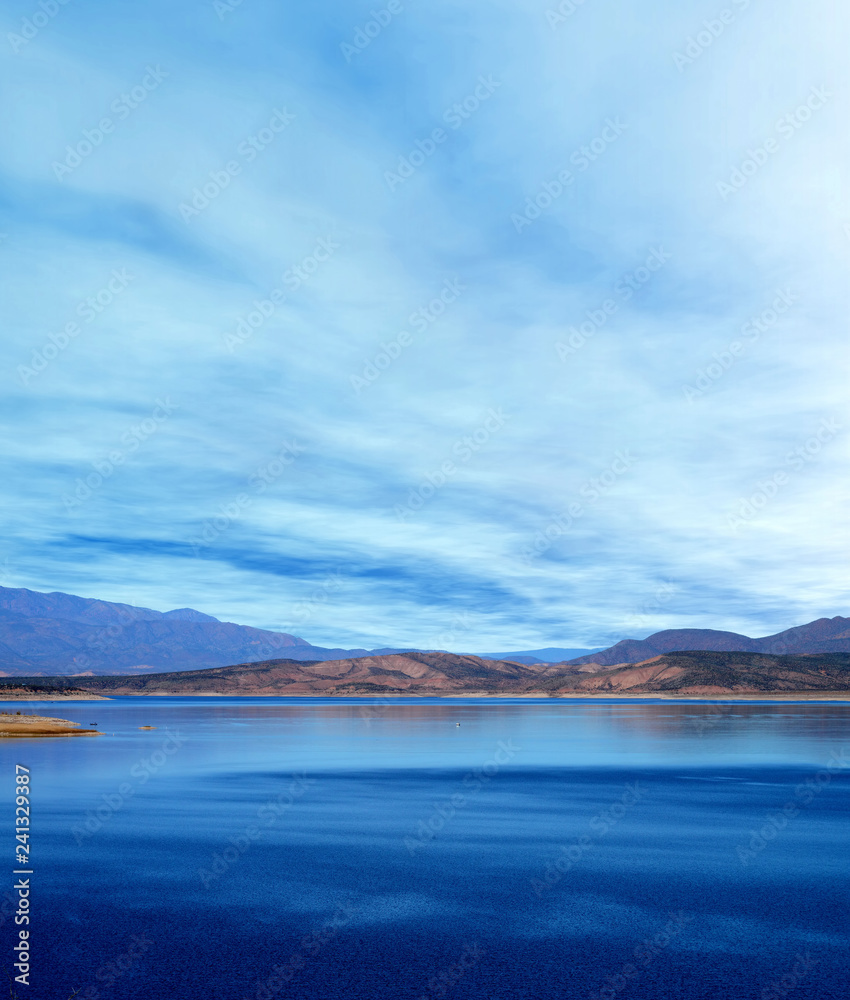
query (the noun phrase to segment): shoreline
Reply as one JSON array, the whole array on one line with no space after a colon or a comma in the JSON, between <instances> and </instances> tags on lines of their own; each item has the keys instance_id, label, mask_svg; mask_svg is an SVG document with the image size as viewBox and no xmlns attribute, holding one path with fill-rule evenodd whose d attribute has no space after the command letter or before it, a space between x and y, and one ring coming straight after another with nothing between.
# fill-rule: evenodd
<instances>
[{"instance_id":1,"label":"shoreline","mask_svg":"<svg viewBox=\"0 0 850 1000\"><path fill-rule=\"evenodd\" d=\"M3 713L0 716L0 738L26 738L66 736L103 735L99 731L92 729L81 729L80 724L67 720L50 717L15 715Z\"/></svg>"},{"instance_id":2,"label":"shoreline","mask_svg":"<svg viewBox=\"0 0 850 1000\"><path fill-rule=\"evenodd\" d=\"M338 694L315 692L158 692L114 692L112 697L101 695L50 695L44 694L4 698L0 692L0 705L6 701L84 701L111 700L115 697L154 698L167 697L196 698L295 698L334 699L340 702L370 700L385 703L387 699L402 701L427 699L525 699L557 702L567 700L596 701L660 701L702 703L733 702L819 702L850 703L850 691L754 692L723 693L714 695L663 692L651 693L593 693L579 692L554 695L530 692L517 693L501 692L425 692L413 694L397 693L384 695L372 694Z\"/></svg>"},{"instance_id":3,"label":"shoreline","mask_svg":"<svg viewBox=\"0 0 850 1000\"><path fill-rule=\"evenodd\" d=\"M0 703L6 702L47 701L90 701L111 700L108 696L100 695L92 693L80 694L76 693L72 694L63 694L58 692L52 695L40 693L37 694L29 692L14 692L10 694L0 695Z\"/></svg>"}]
</instances>

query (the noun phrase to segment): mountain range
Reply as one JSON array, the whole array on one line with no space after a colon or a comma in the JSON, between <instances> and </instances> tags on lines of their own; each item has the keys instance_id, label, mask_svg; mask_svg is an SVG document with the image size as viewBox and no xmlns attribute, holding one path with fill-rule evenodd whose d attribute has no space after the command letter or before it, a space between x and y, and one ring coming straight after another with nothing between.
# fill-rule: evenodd
<instances>
[{"instance_id":1,"label":"mountain range","mask_svg":"<svg viewBox=\"0 0 850 1000\"><path fill-rule=\"evenodd\" d=\"M606 649L568 660L573 664L595 663L604 666L640 662L656 656L676 651L697 650L764 653L778 655L850 652L850 618L836 616L831 619L824 618L761 638L751 638L738 633L703 629L675 629L658 632L643 640L625 639Z\"/></svg>"},{"instance_id":2,"label":"mountain range","mask_svg":"<svg viewBox=\"0 0 850 1000\"><path fill-rule=\"evenodd\" d=\"M122 695L363 696L370 697L480 695L566 697L644 695L709 698L733 695L796 694L846 698L850 695L850 653L813 654L798 656L746 652L694 651L660 655L641 663L610 667L593 664L529 665L455 654L410 652L312 663L285 659L203 670L136 675L35 678L8 678L0 683L0 689L78 689L104 696ZM369 716L381 715L382 702L372 702L360 712Z\"/></svg>"},{"instance_id":3,"label":"mountain range","mask_svg":"<svg viewBox=\"0 0 850 1000\"><path fill-rule=\"evenodd\" d=\"M225 622L187 607L165 612L65 594L0 587L0 675L36 677L50 675L109 675L198 670L284 658L288 661L342 661L424 652L410 649L386 648L372 650L318 647L295 635ZM667 653L698 650L793 655L850 652L850 618L822 619L761 638L708 629L677 629L661 631L641 640L626 639L599 651L560 647L470 657L475 661L492 664L505 661L534 668L556 662L562 665L607 667L642 662Z\"/></svg>"},{"instance_id":4,"label":"mountain range","mask_svg":"<svg viewBox=\"0 0 850 1000\"><path fill-rule=\"evenodd\" d=\"M294 635L225 622L187 607L166 612L64 594L0 587L0 676L60 674L115 673L216 667L249 660L261 660L280 655L297 660L316 660L395 652L394 648L374 650L317 647Z\"/></svg>"}]
</instances>

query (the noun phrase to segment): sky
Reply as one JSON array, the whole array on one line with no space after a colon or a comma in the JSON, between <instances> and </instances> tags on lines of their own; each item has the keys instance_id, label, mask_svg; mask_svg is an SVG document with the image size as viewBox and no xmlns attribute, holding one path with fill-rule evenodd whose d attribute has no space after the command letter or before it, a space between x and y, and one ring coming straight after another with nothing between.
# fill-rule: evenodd
<instances>
[{"instance_id":1,"label":"sky","mask_svg":"<svg viewBox=\"0 0 850 1000\"><path fill-rule=\"evenodd\" d=\"M764 635L823 616L847 615L848 370L848 9L836 0L745 2L450 0L134 3L9 0L0 15L3 144L0 148L0 254L3 263L1 585L70 593L166 610L188 606L226 620L289 632L322 646L407 645L472 651L597 646L667 628L704 627Z\"/></svg>"}]
</instances>

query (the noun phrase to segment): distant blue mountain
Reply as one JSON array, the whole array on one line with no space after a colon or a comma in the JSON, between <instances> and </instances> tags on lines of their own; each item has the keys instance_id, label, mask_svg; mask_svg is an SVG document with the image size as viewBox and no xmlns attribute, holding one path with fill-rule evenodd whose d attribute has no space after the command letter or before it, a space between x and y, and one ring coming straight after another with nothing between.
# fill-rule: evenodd
<instances>
[{"instance_id":1,"label":"distant blue mountain","mask_svg":"<svg viewBox=\"0 0 850 1000\"><path fill-rule=\"evenodd\" d=\"M490 659L509 660L526 664L562 662L573 658L593 654L604 647L586 648L575 648L547 647L539 649L497 653L485 653L477 654L484 658Z\"/></svg>"},{"instance_id":2,"label":"distant blue mountain","mask_svg":"<svg viewBox=\"0 0 850 1000\"><path fill-rule=\"evenodd\" d=\"M765 637L751 638L738 633L707 629L672 629L655 633L642 640L623 640L599 652L572 658L569 662L574 666L592 663L607 666L641 662L667 653L689 651L752 652L783 656L850 652L850 618L837 616L830 619L824 618Z\"/></svg>"},{"instance_id":3,"label":"distant blue mountain","mask_svg":"<svg viewBox=\"0 0 850 1000\"><path fill-rule=\"evenodd\" d=\"M0 674L9 676L57 674L117 674L198 669L277 658L318 661L400 652L394 648L376 650L317 647L297 636L225 622L187 607L167 612L63 594L0 587Z\"/></svg>"}]
</instances>

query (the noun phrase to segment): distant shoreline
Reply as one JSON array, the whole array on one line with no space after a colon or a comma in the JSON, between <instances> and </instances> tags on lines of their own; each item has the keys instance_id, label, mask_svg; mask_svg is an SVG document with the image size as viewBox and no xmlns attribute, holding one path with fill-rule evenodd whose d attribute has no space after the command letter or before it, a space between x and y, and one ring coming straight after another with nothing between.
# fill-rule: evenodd
<instances>
[{"instance_id":1,"label":"distant shoreline","mask_svg":"<svg viewBox=\"0 0 850 1000\"><path fill-rule=\"evenodd\" d=\"M14 691L10 694L0 694L0 702L37 701L88 701L111 700L106 696L86 692L65 694L59 691L55 694L47 694L39 692Z\"/></svg>"},{"instance_id":2,"label":"distant shoreline","mask_svg":"<svg viewBox=\"0 0 850 1000\"><path fill-rule=\"evenodd\" d=\"M3 697L0 689L0 704L6 701L81 701L112 700L116 697L150 698L169 697L192 698L276 698L334 699L341 702L359 700L375 700L384 703L386 699L415 701L426 698L445 699L511 699L544 700L553 702L570 700L593 701L662 701L700 703L773 701L778 702L817 702L850 703L850 691L822 692L818 691L786 692L758 692L705 695L682 694L665 692L647 693L590 693L582 692L551 695L546 693L446 692L395 693L385 695L365 694L338 694L315 692L266 692L262 693L250 692L113 692L112 697L99 695L61 695L38 694Z\"/></svg>"}]
</instances>

